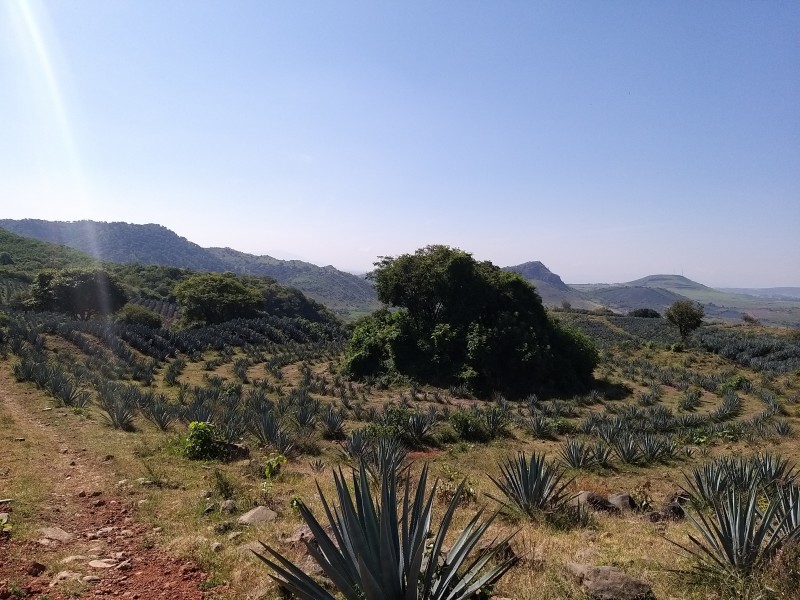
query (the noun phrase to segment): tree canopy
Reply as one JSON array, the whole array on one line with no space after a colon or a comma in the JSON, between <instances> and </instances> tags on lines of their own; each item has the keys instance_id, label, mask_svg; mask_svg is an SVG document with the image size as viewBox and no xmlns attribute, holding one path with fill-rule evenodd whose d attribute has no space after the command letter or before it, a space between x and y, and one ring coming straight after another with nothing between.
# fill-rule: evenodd
<instances>
[{"instance_id":1,"label":"tree canopy","mask_svg":"<svg viewBox=\"0 0 800 600\"><path fill-rule=\"evenodd\" d=\"M347 371L355 377L398 374L438 385L463 384L480 394L497 391L513 395L529 393L535 389L561 389L579 387L590 381L597 356L592 344L578 333L564 328L549 318L535 289L517 274L503 270L487 261L478 262L467 252L441 245L434 245L397 257L382 257L368 277L374 281L380 301L398 310L383 310L361 321L355 328L343 360Z\"/></svg>"},{"instance_id":2,"label":"tree canopy","mask_svg":"<svg viewBox=\"0 0 800 600\"><path fill-rule=\"evenodd\" d=\"M62 312L84 319L96 314L111 314L123 306L127 301L127 294L117 279L102 269L87 269L71 268L57 271L42 271L36 277L30 291L29 306L35 310Z\"/></svg>"},{"instance_id":3,"label":"tree canopy","mask_svg":"<svg viewBox=\"0 0 800 600\"><path fill-rule=\"evenodd\" d=\"M669 322L678 328L681 338L685 340L693 331L700 327L704 314L704 310L701 305L689 300L680 300L675 302L666 309L664 315Z\"/></svg>"},{"instance_id":4,"label":"tree canopy","mask_svg":"<svg viewBox=\"0 0 800 600\"><path fill-rule=\"evenodd\" d=\"M174 288L174 294L182 311L182 317L186 322L207 324L224 322L236 318L247 318L256 316L264 301L261 291L257 287L245 285L232 274L202 273L188 277L179 282Z\"/></svg>"}]
</instances>

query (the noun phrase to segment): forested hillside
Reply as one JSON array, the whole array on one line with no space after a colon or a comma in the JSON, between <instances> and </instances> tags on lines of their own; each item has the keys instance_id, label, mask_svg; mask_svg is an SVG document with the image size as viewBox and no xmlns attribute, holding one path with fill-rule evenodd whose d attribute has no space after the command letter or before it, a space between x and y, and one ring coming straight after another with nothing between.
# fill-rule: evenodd
<instances>
[{"instance_id":1,"label":"forested hillside","mask_svg":"<svg viewBox=\"0 0 800 600\"><path fill-rule=\"evenodd\" d=\"M103 261L119 263L135 263L143 265L158 265L203 271L218 272L230 271L238 274L267 276L284 285L295 287L342 316L365 314L378 307L377 297L370 283L357 276L340 271L331 266L321 267L302 261L284 261L268 256L256 256L225 248L204 248L157 224L131 224L119 222L110 223L91 221L59 222L31 219L17 220L5 219L0 221L1 227L20 235L75 248Z\"/></svg>"}]
</instances>

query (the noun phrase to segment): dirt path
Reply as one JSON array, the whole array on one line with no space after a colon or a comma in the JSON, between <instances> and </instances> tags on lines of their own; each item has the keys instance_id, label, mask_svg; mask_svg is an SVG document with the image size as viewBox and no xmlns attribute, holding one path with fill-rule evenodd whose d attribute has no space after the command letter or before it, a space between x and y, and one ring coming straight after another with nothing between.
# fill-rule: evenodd
<instances>
[{"instance_id":1,"label":"dirt path","mask_svg":"<svg viewBox=\"0 0 800 600\"><path fill-rule=\"evenodd\" d=\"M4 416L0 423L0 499L4 499L8 481L34 475L41 500L37 506L26 506L25 540L13 529L11 535L0 535L0 599L24 597L47 598L51 600L113 596L145 600L163 598L200 599L210 597L202 588L206 575L190 562L170 555L158 548L159 531L136 521L135 506L115 494L110 457L96 456L82 445L79 429L52 425L40 392L18 384L12 378L8 361L0 364L0 408ZM19 527L15 512L23 509L15 499L0 505L0 513L8 513L9 522Z\"/></svg>"}]
</instances>

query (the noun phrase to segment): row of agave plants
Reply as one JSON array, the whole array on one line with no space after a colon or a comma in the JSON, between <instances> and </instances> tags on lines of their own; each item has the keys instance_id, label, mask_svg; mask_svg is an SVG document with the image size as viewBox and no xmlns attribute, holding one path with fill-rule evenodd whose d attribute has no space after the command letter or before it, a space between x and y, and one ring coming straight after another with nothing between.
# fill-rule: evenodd
<instances>
[{"instance_id":1,"label":"row of agave plants","mask_svg":"<svg viewBox=\"0 0 800 600\"><path fill-rule=\"evenodd\" d=\"M787 421L777 418L781 408L776 402L759 415L745 421L730 422L741 414L741 401L731 391L718 409L707 415L675 414L665 406L638 407L606 401L604 411L591 411L576 424L568 420L579 417L581 408L604 402L597 393L567 401L540 401L534 396L529 397L526 410L503 399L453 410L448 406L417 409L407 395L398 403L385 405L382 409L343 399L341 408L312 396L315 381L307 364L301 367L301 385L275 397L276 387L262 379L246 390L241 383L227 383L213 375L205 386L179 385L177 403L151 390L111 379L103 369L92 370L71 361L65 363L51 360L34 344L29 351L22 351L13 371L20 381L33 381L64 405L85 408L94 397L109 425L132 431L137 411L163 431L177 423L212 422L219 437L230 444L242 441L248 435L259 446L272 448L283 454L315 450L318 435L357 448L364 437L396 437L408 446L418 448L444 441L484 442L509 435L512 427L537 439L556 439L563 433L579 436L567 439L562 450L563 460L573 468L612 467L613 462L642 466L679 460L691 456L691 445L701 445L718 437L727 441L743 438L753 442L769 437L793 434ZM175 359L166 370L166 379L173 365L178 372L186 365L182 358ZM347 434L347 421L363 422L368 425Z\"/></svg>"},{"instance_id":2,"label":"row of agave plants","mask_svg":"<svg viewBox=\"0 0 800 600\"><path fill-rule=\"evenodd\" d=\"M383 443L367 458L358 461L349 479L341 469L334 473L335 501L331 501L319 490L327 525L303 502L298 502L298 510L314 537L307 550L341 596L349 600L420 599L458 600L487 595L520 558L508 549L513 534L487 544L481 542L493 521L503 512L526 518L547 520L563 512L580 513L583 509L573 503L564 469L557 463L535 453L506 459L498 465L499 477L491 478L499 493L491 497L501 504L495 512L477 511L448 550L444 545L466 492L465 482L457 488L437 525L433 521L433 506L438 481L429 486L427 465L413 478L395 449ZM693 575L714 581L725 593L731 590L740 598L743 581L749 588L781 548L800 542L800 493L796 468L778 455L763 454L746 458L732 457L718 459L686 473L684 491L692 506L688 516L695 529L686 542L676 542L694 561ZM271 577L299 598L314 600L335 598L320 583L272 547L262 544L263 550L255 555L271 568Z\"/></svg>"}]
</instances>

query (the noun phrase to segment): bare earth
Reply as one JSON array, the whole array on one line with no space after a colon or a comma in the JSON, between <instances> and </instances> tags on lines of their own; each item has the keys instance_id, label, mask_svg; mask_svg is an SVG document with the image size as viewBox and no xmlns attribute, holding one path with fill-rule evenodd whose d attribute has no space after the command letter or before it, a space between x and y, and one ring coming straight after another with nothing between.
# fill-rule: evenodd
<instances>
[{"instance_id":1,"label":"bare earth","mask_svg":"<svg viewBox=\"0 0 800 600\"><path fill-rule=\"evenodd\" d=\"M29 402L35 393L16 386L5 368L0 371L0 400L3 412L13 420L0 422L0 499L6 499L4 481L20 474L13 471L24 469L42 476L48 499L35 508L35 517L26 519L24 536L18 535L19 520L14 517L15 501L0 504L0 513L7 512L15 528L10 536L0 534L0 599L28 597L56 600L72 598L119 597L137 599L179 598L189 600L209 597L202 587L207 575L190 562L159 549L159 530L136 521L136 505L115 495L111 467L113 457L94 456L67 432L59 431L31 413ZM2 450L12 444L31 444L29 464L7 463L10 453Z\"/></svg>"}]
</instances>

